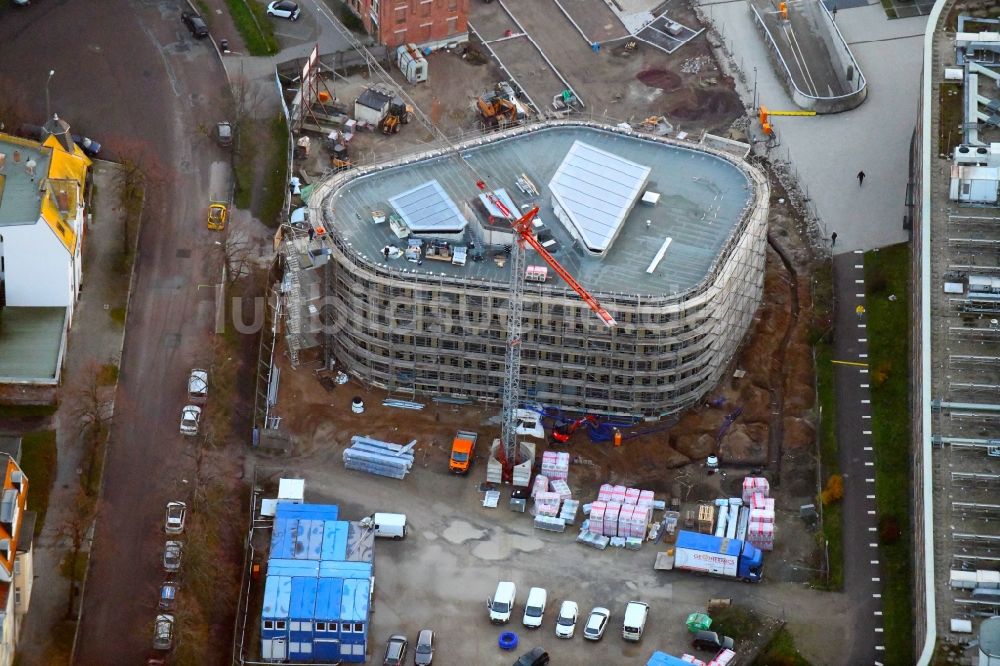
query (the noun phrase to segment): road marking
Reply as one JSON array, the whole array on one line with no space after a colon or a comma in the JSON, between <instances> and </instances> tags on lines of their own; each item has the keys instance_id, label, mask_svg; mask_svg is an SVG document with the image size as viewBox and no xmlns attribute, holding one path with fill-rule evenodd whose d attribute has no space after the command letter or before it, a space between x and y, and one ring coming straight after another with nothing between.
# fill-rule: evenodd
<instances>
[{"instance_id":1,"label":"road marking","mask_svg":"<svg viewBox=\"0 0 1000 666\"><path fill-rule=\"evenodd\" d=\"M869 527L868 530L872 532L876 531L878 529L875 527Z\"/></svg>"},{"instance_id":2,"label":"road marking","mask_svg":"<svg viewBox=\"0 0 1000 666\"><path fill-rule=\"evenodd\" d=\"M883 633L884 629L880 627L876 627L875 630L878 633Z\"/></svg>"},{"instance_id":3,"label":"road marking","mask_svg":"<svg viewBox=\"0 0 1000 666\"><path fill-rule=\"evenodd\" d=\"M885 649L885 647L881 645L876 645L875 648L878 651L884 651Z\"/></svg>"},{"instance_id":4,"label":"road marking","mask_svg":"<svg viewBox=\"0 0 1000 666\"><path fill-rule=\"evenodd\" d=\"M880 578L876 577L871 578L872 582L880 582Z\"/></svg>"},{"instance_id":5,"label":"road marking","mask_svg":"<svg viewBox=\"0 0 1000 666\"><path fill-rule=\"evenodd\" d=\"M869 515L874 515L877 513L873 510L868 510L867 513ZM871 544L873 547L877 545L875 544Z\"/></svg>"},{"instance_id":6,"label":"road marking","mask_svg":"<svg viewBox=\"0 0 1000 666\"><path fill-rule=\"evenodd\" d=\"M858 324L858 328L865 329L867 328L866 324Z\"/></svg>"},{"instance_id":7,"label":"road marking","mask_svg":"<svg viewBox=\"0 0 1000 666\"><path fill-rule=\"evenodd\" d=\"M870 385L866 383L864 384L860 384L860 388L865 389L866 389L870 388Z\"/></svg>"},{"instance_id":8,"label":"road marking","mask_svg":"<svg viewBox=\"0 0 1000 666\"><path fill-rule=\"evenodd\" d=\"M856 279L855 282L857 284L864 284L864 280L862 279Z\"/></svg>"},{"instance_id":9,"label":"road marking","mask_svg":"<svg viewBox=\"0 0 1000 666\"><path fill-rule=\"evenodd\" d=\"M879 564L879 560L871 560L870 563L874 565L878 565ZM870 528L873 529L875 528Z\"/></svg>"},{"instance_id":10,"label":"road marking","mask_svg":"<svg viewBox=\"0 0 1000 666\"><path fill-rule=\"evenodd\" d=\"M871 415L862 415L862 419L871 419Z\"/></svg>"},{"instance_id":11,"label":"road marking","mask_svg":"<svg viewBox=\"0 0 1000 666\"><path fill-rule=\"evenodd\" d=\"M875 499L876 497L875 495L871 494L870 494L865 497L868 499Z\"/></svg>"},{"instance_id":12,"label":"road marking","mask_svg":"<svg viewBox=\"0 0 1000 666\"><path fill-rule=\"evenodd\" d=\"M872 431L870 430L863 430L863 434L866 435L871 435L872 433Z\"/></svg>"},{"instance_id":13,"label":"road marking","mask_svg":"<svg viewBox=\"0 0 1000 666\"><path fill-rule=\"evenodd\" d=\"M874 463L870 461L866 461L865 464L866 468L868 466L873 466L874 464Z\"/></svg>"},{"instance_id":14,"label":"road marking","mask_svg":"<svg viewBox=\"0 0 1000 666\"><path fill-rule=\"evenodd\" d=\"M873 593L873 598L881 598L881 594L879 593Z\"/></svg>"},{"instance_id":15,"label":"road marking","mask_svg":"<svg viewBox=\"0 0 1000 666\"><path fill-rule=\"evenodd\" d=\"M869 340L866 338L859 338L859 342L866 342Z\"/></svg>"},{"instance_id":16,"label":"road marking","mask_svg":"<svg viewBox=\"0 0 1000 666\"><path fill-rule=\"evenodd\" d=\"M872 451L873 449L873 447L867 446L862 448L865 450L863 451Z\"/></svg>"},{"instance_id":17,"label":"road marking","mask_svg":"<svg viewBox=\"0 0 1000 666\"><path fill-rule=\"evenodd\" d=\"M857 264L853 267L856 269L863 269L863 264Z\"/></svg>"},{"instance_id":18,"label":"road marking","mask_svg":"<svg viewBox=\"0 0 1000 666\"><path fill-rule=\"evenodd\" d=\"M868 354L866 353L860 353L859 356L859 358L867 358L868 356Z\"/></svg>"},{"instance_id":19,"label":"road marking","mask_svg":"<svg viewBox=\"0 0 1000 666\"><path fill-rule=\"evenodd\" d=\"M855 295L857 296L855 297L860 298L864 298L865 295L862 293L860 293Z\"/></svg>"},{"instance_id":20,"label":"road marking","mask_svg":"<svg viewBox=\"0 0 1000 666\"><path fill-rule=\"evenodd\" d=\"M874 615L877 616L881 616L884 614L880 611L874 611Z\"/></svg>"},{"instance_id":21,"label":"road marking","mask_svg":"<svg viewBox=\"0 0 1000 666\"><path fill-rule=\"evenodd\" d=\"M868 372L868 370L866 369L862 369L860 372L863 374L867 374Z\"/></svg>"},{"instance_id":22,"label":"road marking","mask_svg":"<svg viewBox=\"0 0 1000 666\"><path fill-rule=\"evenodd\" d=\"M868 478L867 480L866 478L866 482L870 483L874 483L875 481L876 480L872 478Z\"/></svg>"},{"instance_id":23,"label":"road marking","mask_svg":"<svg viewBox=\"0 0 1000 666\"><path fill-rule=\"evenodd\" d=\"M861 403L864 404L870 404L870 400L868 399L862 399Z\"/></svg>"},{"instance_id":24,"label":"road marking","mask_svg":"<svg viewBox=\"0 0 1000 666\"><path fill-rule=\"evenodd\" d=\"M846 365L851 366L855 366L863 368L867 368L869 363L863 362L854 361L838 360L832 360L831 362L834 364ZM867 372L867 370L862 370L862 372Z\"/></svg>"},{"instance_id":25,"label":"road marking","mask_svg":"<svg viewBox=\"0 0 1000 666\"><path fill-rule=\"evenodd\" d=\"M857 249L852 252L855 254L859 254L863 253L863 250Z\"/></svg>"}]
</instances>

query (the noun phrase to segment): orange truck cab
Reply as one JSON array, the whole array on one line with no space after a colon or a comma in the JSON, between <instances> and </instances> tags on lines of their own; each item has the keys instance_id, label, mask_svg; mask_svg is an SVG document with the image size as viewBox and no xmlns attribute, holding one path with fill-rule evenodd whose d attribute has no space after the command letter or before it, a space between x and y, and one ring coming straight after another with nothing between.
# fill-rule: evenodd
<instances>
[{"instance_id":1,"label":"orange truck cab","mask_svg":"<svg viewBox=\"0 0 1000 666\"><path fill-rule=\"evenodd\" d=\"M461 474L467 473L470 469L476 443L478 437L477 433L465 431L459 431L453 441L451 453L449 461L449 470L454 473Z\"/></svg>"}]
</instances>

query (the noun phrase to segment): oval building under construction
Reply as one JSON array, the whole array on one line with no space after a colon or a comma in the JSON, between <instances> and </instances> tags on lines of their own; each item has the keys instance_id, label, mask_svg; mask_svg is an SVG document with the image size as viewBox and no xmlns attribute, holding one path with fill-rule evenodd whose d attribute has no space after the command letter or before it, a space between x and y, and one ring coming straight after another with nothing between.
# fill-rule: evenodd
<instances>
[{"instance_id":1,"label":"oval building under construction","mask_svg":"<svg viewBox=\"0 0 1000 666\"><path fill-rule=\"evenodd\" d=\"M500 402L504 381L511 225L504 211L475 187L480 177L514 215L538 206L535 237L614 317L618 326L608 329L532 248L526 251L521 377L522 400L588 413L651 418L668 416L695 404L719 381L747 333L762 298L769 191L764 175L737 157L699 145L606 126L571 122L552 122L515 129L387 164L335 173L316 186L309 199L311 225L320 232L313 239L290 227L285 240L300 258L323 275L313 296L286 307L302 310L302 322L288 325L292 345L323 344L339 368L370 385L409 395Z\"/></svg>"}]
</instances>

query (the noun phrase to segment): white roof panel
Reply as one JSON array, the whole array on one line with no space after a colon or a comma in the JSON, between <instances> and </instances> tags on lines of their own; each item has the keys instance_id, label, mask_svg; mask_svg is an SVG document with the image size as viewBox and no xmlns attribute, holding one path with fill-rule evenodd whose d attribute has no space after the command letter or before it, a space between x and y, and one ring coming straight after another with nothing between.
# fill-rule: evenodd
<instances>
[{"instance_id":1,"label":"white roof panel","mask_svg":"<svg viewBox=\"0 0 1000 666\"><path fill-rule=\"evenodd\" d=\"M415 234L428 233L459 233L465 229L467 221L454 202L448 195L437 180L431 180L389 199L390 204L404 221L407 227Z\"/></svg>"},{"instance_id":2,"label":"white roof panel","mask_svg":"<svg viewBox=\"0 0 1000 666\"><path fill-rule=\"evenodd\" d=\"M645 186L652 168L629 161L618 155L576 140L548 184L553 197L568 217L585 246L592 253L600 254L608 249L618 234L625 220Z\"/></svg>"}]
</instances>

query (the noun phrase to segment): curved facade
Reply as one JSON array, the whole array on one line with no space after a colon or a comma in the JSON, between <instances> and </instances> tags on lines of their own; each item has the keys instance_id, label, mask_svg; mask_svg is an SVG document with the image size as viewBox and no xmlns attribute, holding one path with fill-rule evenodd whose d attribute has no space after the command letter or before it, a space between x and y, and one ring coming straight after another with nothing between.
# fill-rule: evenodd
<instances>
[{"instance_id":1,"label":"curved facade","mask_svg":"<svg viewBox=\"0 0 1000 666\"><path fill-rule=\"evenodd\" d=\"M609 331L562 282L526 285L521 385L524 399L574 410L637 417L663 417L693 405L718 382L748 330L762 297L769 190L762 173L725 153L596 125L553 122L515 130L456 148L491 185L517 195L509 182L517 174L528 177L539 193L528 203L539 206L545 223L559 225L546 206L545 170L558 161L560 146L582 140L654 166L649 188L661 194L656 208L635 207L610 256L594 260L568 242L555 255L620 323ZM503 273L501 251L464 266L425 261L421 264L390 260L380 249L390 238L386 226L367 223L371 210L399 179L399 191L427 177L439 180L468 215L475 214L460 190L473 176L446 171L460 162L441 150L398 163L333 175L311 196L312 220L323 220L330 250L325 296L335 324L327 331L327 347L342 368L369 384L399 392L499 402L503 381L509 272ZM669 246L658 266L647 265L663 241ZM541 263L536 254L528 253L528 263Z\"/></svg>"}]
</instances>

